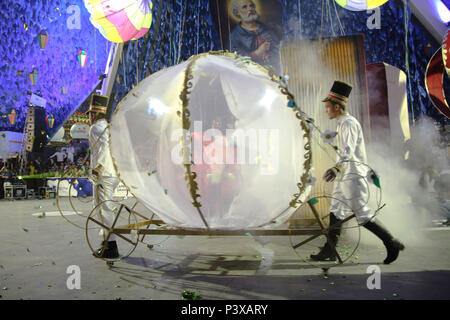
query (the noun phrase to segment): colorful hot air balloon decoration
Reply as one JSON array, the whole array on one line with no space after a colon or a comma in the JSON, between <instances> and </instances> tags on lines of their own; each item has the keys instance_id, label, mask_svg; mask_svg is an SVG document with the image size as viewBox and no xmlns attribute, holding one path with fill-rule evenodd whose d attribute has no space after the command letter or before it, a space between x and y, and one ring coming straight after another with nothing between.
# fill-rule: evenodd
<instances>
[{"instance_id":1,"label":"colorful hot air balloon decoration","mask_svg":"<svg viewBox=\"0 0 450 320\"><path fill-rule=\"evenodd\" d=\"M51 114L49 115L47 115L46 118L47 127L50 129L53 128L53 127L55 120L53 115Z\"/></svg>"},{"instance_id":2,"label":"colorful hot air balloon decoration","mask_svg":"<svg viewBox=\"0 0 450 320\"><path fill-rule=\"evenodd\" d=\"M40 49L43 50L45 49L47 45L49 40L49 36L47 32L46 31L44 32L46 33L42 32L38 35L39 41Z\"/></svg>"},{"instance_id":3,"label":"colorful hot air balloon decoration","mask_svg":"<svg viewBox=\"0 0 450 320\"><path fill-rule=\"evenodd\" d=\"M11 113L8 114L10 123L13 127L14 126L16 121L16 112L13 108L11 112Z\"/></svg>"},{"instance_id":4,"label":"colorful hot air balloon decoration","mask_svg":"<svg viewBox=\"0 0 450 320\"><path fill-rule=\"evenodd\" d=\"M38 73L36 69L35 69L28 75L30 75L30 79L33 86L36 85L38 78Z\"/></svg>"},{"instance_id":5,"label":"colorful hot air balloon decoration","mask_svg":"<svg viewBox=\"0 0 450 320\"><path fill-rule=\"evenodd\" d=\"M78 58L79 64L81 68L84 68L85 65L87 60L87 55L85 51L84 50L80 50L78 54Z\"/></svg>"},{"instance_id":6,"label":"colorful hot air balloon decoration","mask_svg":"<svg viewBox=\"0 0 450 320\"><path fill-rule=\"evenodd\" d=\"M335 0L339 5L346 9L353 11L364 11L374 9L382 5L388 1L389 0Z\"/></svg>"},{"instance_id":7,"label":"colorful hot air balloon decoration","mask_svg":"<svg viewBox=\"0 0 450 320\"><path fill-rule=\"evenodd\" d=\"M90 18L91 23L95 26L106 39L112 42L119 43L138 39L147 33L152 23L152 9L153 5L151 0L84 0L85 6L91 15Z\"/></svg>"}]
</instances>

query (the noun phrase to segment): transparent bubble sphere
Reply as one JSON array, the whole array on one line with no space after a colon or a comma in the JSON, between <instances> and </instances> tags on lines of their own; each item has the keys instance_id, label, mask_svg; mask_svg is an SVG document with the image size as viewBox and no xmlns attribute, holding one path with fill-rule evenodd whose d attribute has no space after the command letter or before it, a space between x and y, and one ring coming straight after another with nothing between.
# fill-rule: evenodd
<instances>
[{"instance_id":1,"label":"transparent bubble sphere","mask_svg":"<svg viewBox=\"0 0 450 320\"><path fill-rule=\"evenodd\" d=\"M295 210L293 204L297 201L304 201L310 189L305 182L309 175L310 160L308 126L296 116L296 111L288 105L290 99L282 84L267 70L243 57L228 53L208 53L195 56L183 63L158 72L146 78L119 103L112 117L109 142L112 157L120 179L140 202L168 224L184 228L237 229L246 229L278 225L286 221Z\"/></svg>"}]
</instances>

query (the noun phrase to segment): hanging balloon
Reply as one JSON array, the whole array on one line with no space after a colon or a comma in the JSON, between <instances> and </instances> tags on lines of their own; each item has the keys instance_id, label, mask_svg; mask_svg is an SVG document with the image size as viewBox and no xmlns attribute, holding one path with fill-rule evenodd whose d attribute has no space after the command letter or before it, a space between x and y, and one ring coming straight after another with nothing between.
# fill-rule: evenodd
<instances>
[{"instance_id":1,"label":"hanging balloon","mask_svg":"<svg viewBox=\"0 0 450 320\"><path fill-rule=\"evenodd\" d=\"M346 9L353 11L364 11L376 8L382 5L388 1L389 0L335 0L340 6Z\"/></svg>"},{"instance_id":2,"label":"hanging balloon","mask_svg":"<svg viewBox=\"0 0 450 320\"><path fill-rule=\"evenodd\" d=\"M84 68L85 65L87 60L87 55L85 51L84 50L80 50L78 54L78 58L79 64L81 68Z\"/></svg>"},{"instance_id":3,"label":"hanging balloon","mask_svg":"<svg viewBox=\"0 0 450 320\"><path fill-rule=\"evenodd\" d=\"M96 27L105 38L112 42L119 43L138 39L146 34L151 26L152 18L152 9L153 5L151 0L84 0L85 6L91 15L90 18L91 23Z\"/></svg>"},{"instance_id":4,"label":"hanging balloon","mask_svg":"<svg viewBox=\"0 0 450 320\"><path fill-rule=\"evenodd\" d=\"M16 112L13 108L10 114L8 114L10 123L13 127L14 126L16 121Z\"/></svg>"},{"instance_id":5,"label":"hanging balloon","mask_svg":"<svg viewBox=\"0 0 450 320\"><path fill-rule=\"evenodd\" d=\"M47 32L45 30L45 33L40 33L38 37L39 37L39 41L40 49L45 49L47 45L49 40L49 36Z\"/></svg>"},{"instance_id":6,"label":"hanging balloon","mask_svg":"<svg viewBox=\"0 0 450 320\"><path fill-rule=\"evenodd\" d=\"M32 85L36 85L38 78L38 73L36 69L34 69L33 72L30 73L30 78Z\"/></svg>"},{"instance_id":7,"label":"hanging balloon","mask_svg":"<svg viewBox=\"0 0 450 320\"><path fill-rule=\"evenodd\" d=\"M47 127L50 129L53 128L53 127L55 120L53 115L51 114L52 115L47 115L46 118Z\"/></svg>"}]
</instances>

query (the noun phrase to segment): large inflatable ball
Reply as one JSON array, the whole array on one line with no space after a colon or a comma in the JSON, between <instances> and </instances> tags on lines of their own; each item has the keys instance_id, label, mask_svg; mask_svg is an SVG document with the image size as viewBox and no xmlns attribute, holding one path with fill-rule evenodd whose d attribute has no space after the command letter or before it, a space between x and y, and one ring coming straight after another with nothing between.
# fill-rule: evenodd
<instances>
[{"instance_id":1,"label":"large inflatable ball","mask_svg":"<svg viewBox=\"0 0 450 320\"><path fill-rule=\"evenodd\" d=\"M180 64L158 72L146 78L119 103L111 119L110 140L110 150L119 177L132 194L147 208L155 213L168 224L184 228L241 229L274 226L286 221L300 203L305 200L310 188L307 183L311 161L308 126L300 117L292 97L278 78L248 58L229 53L213 52L195 56Z\"/></svg>"}]
</instances>

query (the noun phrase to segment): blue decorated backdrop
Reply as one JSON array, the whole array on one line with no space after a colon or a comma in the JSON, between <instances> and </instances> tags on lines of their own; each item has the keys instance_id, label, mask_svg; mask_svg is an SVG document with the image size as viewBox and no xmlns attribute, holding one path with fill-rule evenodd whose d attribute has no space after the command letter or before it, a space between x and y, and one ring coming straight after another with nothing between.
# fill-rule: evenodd
<instances>
[{"instance_id":1,"label":"blue decorated backdrop","mask_svg":"<svg viewBox=\"0 0 450 320\"><path fill-rule=\"evenodd\" d=\"M40 93L47 101L47 113L55 115L55 123L52 134L63 122L86 98L94 88L104 70L110 45L91 24L82 0L67 1L63 0L43 1L8 0L0 3L0 30L3 41L0 50L0 130L23 131L28 92ZM367 63L384 61L401 69L410 74L409 104L415 119L424 114L443 122L445 120L432 105L424 89L424 76L428 60L439 45L420 25L407 9L407 21L409 57L406 58L404 5L399 1L391 0L381 7L381 29L368 30L367 20L373 13L349 11L335 5L333 0L279 0L283 13L284 39L299 39L338 36L342 34L365 34ZM198 53L222 49L216 15L218 0L153 0L153 22L150 30L141 40L126 42L113 91L115 105L142 79L163 68L174 65ZM45 50L40 50L38 36L41 31L47 31L50 39ZM86 50L88 58L85 68L80 68L77 57L78 50ZM13 108L18 112L16 126L10 126L8 116ZM36 86L32 86L29 75L35 68L39 75ZM77 15L76 8L79 8L79 28L75 27Z\"/></svg>"},{"instance_id":2,"label":"blue decorated backdrop","mask_svg":"<svg viewBox=\"0 0 450 320\"><path fill-rule=\"evenodd\" d=\"M98 81L98 76L104 72L108 51L107 42L92 25L89 20L89 14L85 8L82 0L59 0L45 1L7 0L0 3L0 30L2 42L0 46L0 116L0 130L22 131L24 124L28 99L27 92L32 92L40 95L47 100L47 114L53 114L55 121L53 128L49 133L50 137L70 114L84 101L94 88ZM46 31L49 36L48 44L44 50L40 50L38 35ZM87 60L84 68L80 68L77 55L80 50L84 50L87 54ZM8 115L14 108L17 113L17 120L14 126L10 125ZM34 68L38 71L38 79L36 85L32 85L29 74Z\"/></svg>"},{"instance_id":3,"label":"blue decorated backdrop","mask_svg":"<svg viewBox=\"0 0 450 320\"><path fill-rule=\"evenodd\" d=\"M257 3L266 15L271 14L270 10L276 10L277 6L268 4L277 1L283 12L283 19L284 39L295 40L324 38L345 35L365 34L366 63L379 62L384 62L397 67L409 74L408 97L411 118L417 118L423 115L430 116L441 122L447 121L432 104L425 91L424 78L427 65L431 55L439 48L440 43L431 36L412 15L410 9L404 6L403 2L398 0L390 0L379 9L381 26L370 30L368 26L373 22L375 11L367 11L356 12L344 9L332 0L261 0ZM223 38L227 39L229 27L226 20L226 0L211 0L211 5L216 17L215 23L221 22ZM225 39L224 49L229 48ZM405 20L405 11L407 12Z\"/></svg>"},{"instance_id":4,"label":"blue decorated backdrop","mask_svg":"<svg viewBox=\"0 0 450 320\"><path fill-rule=\"evenodd\" d=\"M432 117L441 122L447 121L432 104L425 90L424 80L426 68L432 54L441 46L421 25L412 15L410 9L406 9L407 14L405 19L405 7L401 1L391 0L380 7L381 29L368 29L367 20L374 12L354 12L334 5L334 1L329 1L329 7L325 6L322 29L323 37L330 37L342 34L339 20L346 35L359 34L365 34L366 57L367 63L378 62L385 62L405 71L409 76L408 98L410 114L416 118L425 115ZM322 0L295 1L281 0L284 7L284 22L287 38L291 39L300 38L317 38L320 34L320 26L322 22ZM408 58L406 54L406 40L408 44ZM407 29L407 39L404 35Z\"/></svg>"}]
</instances>

